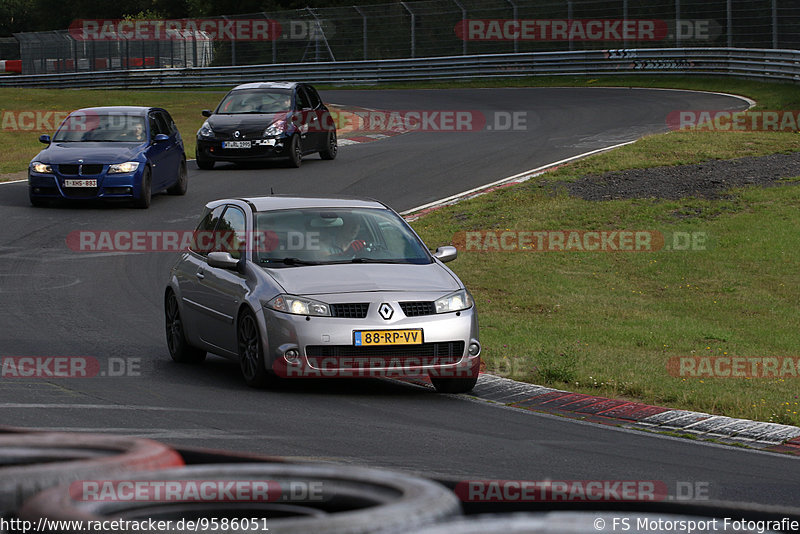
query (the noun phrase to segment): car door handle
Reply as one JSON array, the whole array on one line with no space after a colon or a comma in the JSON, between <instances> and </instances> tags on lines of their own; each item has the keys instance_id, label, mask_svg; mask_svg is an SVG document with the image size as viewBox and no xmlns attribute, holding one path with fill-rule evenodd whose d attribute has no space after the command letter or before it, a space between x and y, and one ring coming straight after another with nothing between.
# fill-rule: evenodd
<instances>
[{"instance_id":1,"label":"car door handle","mask_svg":"<svg viewBox=\"0 0 800 534\"><path fill-rule=\"evenodd\" d=\"M198 270L196 273L196 277L201 280L204 279L205 275L203 270Z\"/></svg>"}]
</instances>

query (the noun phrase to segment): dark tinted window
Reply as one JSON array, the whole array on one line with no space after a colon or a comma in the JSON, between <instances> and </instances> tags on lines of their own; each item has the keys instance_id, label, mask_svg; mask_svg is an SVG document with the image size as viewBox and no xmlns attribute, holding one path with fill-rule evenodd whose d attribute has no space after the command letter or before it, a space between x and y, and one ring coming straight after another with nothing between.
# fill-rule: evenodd
<instances>
[{"instance_id":1,"label":"dark tinted window","mask_svg":"<svg viewBox=\"0 0 800 534\"><path fill-rule=\"evenodd\" d=\"M158 134L163 134L170 135L170 130L160 112L151 112L149 117L150 121L151 135L151 139Z\"/></svg>"},{"instance_id":2,"label":"dark tinted window","mask_svg":"<svg viewBox=\"0 0 800 534\"><path fill-rule=\"evenodd\" d=\"M312 107L308 100L308 98L305 93L302 89L302 87L298 87L296 93L296 98L297 102L296 109L307 109Z\"/></svg>"},{"instance_id":3,"label":"dark tinted window","mask_svg":"<svg viewBox=\"0 0 800 534\"><path fill-rule=\"evenodd\" d=\"M307 97L311 107L317 109L321 104L321 100L319 96L314 88L310 86L303 86L307 95Z\"/></svg>"},{"instance_id":4,"label":"dark tinted window","mask_svg":"<svg viewBox=\"0 0 800 534\"><path fill-rule=\"evenodd\" d=\"M160 111L159 115L163 120L166 126L168 135L172 135L178 133L177 127L174 122L174 121L167 111Z\"/></svg>"},{"instance_id":5,"label":"dark tinted window","mask_svg":"<svg viewBox=\"0 0 800 534\"><path fill-rule=\"evenodd\" d=\"M214 251L224 252L228 252L235 258L239 258L244 249L246 236L246 221L244 212L239 207L229 206L226 210L215 231L215 238Z\"/></svg>"},{"instance_id":6,"label":"dark tinted window","mask_svg":"<svg viewBox=\"0 0 800 534\"><path fill-rule=\"evenodd\" d=\"M219 221L225 206L220 206L211 211L208 211L203 217L195 230L190 248L191 250L200 254L205 255L214 249L214 231Z\"/></svg>"},{"instance_id":7,"label":"dark tinted window","mask_svg":"<svg viewBox=\"0 0 800 534\"><path fill-rule=\"evenodd\" d=\"M275 88L263 89L258 88L254 89L245 89L232 91L225 97L217 108L216 113L221 114L273 113L284 111L289 111L291 108L291 91L284 89L273 89Z\"/></svg>"}]
</instances>

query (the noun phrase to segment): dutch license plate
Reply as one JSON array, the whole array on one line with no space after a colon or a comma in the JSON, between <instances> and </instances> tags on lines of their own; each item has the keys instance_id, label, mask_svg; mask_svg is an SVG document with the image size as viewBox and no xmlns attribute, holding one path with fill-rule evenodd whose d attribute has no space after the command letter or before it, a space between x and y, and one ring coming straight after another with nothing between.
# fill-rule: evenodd
<instances>
[{"instance_id":1,"label":"dutch license plate","mask_svg":"<svg viewBox=\"0 0 800 534\"><path fill-rule=\"evenodd\" d=\"M251 148L251 141L247 140L248 141L223 141L223 148L240 149L247 149Z\"/></svg>"},{"instance_id":2,"label":"dutch license plate","mask_svg":"<svg viewBox=\"0 0 800 534\"><path fill-rule=\"evenodd\" d=\"M64 179L64 187L81 187L92 188L97 187L97 179Z\"/></svg>"},{"instance_id":3,"label":"dutch license plate","mask_svg":"<svg viewBox=\"0 0 800 534\"><path fill-rule=\"evenodd\" d=\"M360 346L398 345L423 344L423 333L422 329L407 329L403 330L388 330L354 331L354 346Z\"/></svg>"}]
</instances>

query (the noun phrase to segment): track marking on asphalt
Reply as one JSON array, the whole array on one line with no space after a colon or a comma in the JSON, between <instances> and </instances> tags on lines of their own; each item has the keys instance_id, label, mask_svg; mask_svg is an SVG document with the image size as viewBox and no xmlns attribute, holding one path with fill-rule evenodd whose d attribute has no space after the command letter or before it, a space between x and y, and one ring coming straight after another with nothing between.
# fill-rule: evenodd
<instances>
[{"instance_id":1,"label":"track marking on asphalt","mask_svg":"<svg viewBox=\"0 0 800 534\"><path fill-rule=\"evenodd\" d=\"M154 439L254 439L276 438L281 436L261 434L243 434L224 429L204 428L177 429L173 428L163 429L154 428L98 427L25 427L26 430L35 431L100 433L134 435L138 437Z\"/></svg>"},{"instance_id":2,"label":"track marking on asphalt","mask_svg":"<svg viewBox=\"0 0 800 534\"><path fill-rule=\"evenodd\" d=\"M599 153L612 150L627 145L635 143L637 140L633 140L594 150L554 162L507 177L469 190L400 212L400 215L406 216L422 210L438 207L448 204L457 202L471 196L478 196L483 191L487 189L500 186L511 183L521 183L542 174L555 167L583 158Z\"/></svg>"},{"instance_id":3,"label":"track marking on asphalt","mask_svg":"<svg viewBox=\"0 0 800 534\"><path fill-rule=\"evenodd\" d=\"M75 404L53 403L0 403L0 409L77 409L120 410L143 411L187 412L225 414L233 414L250 415L254 411L232 410L210 410L206 408L186 408L172 407L129 405L105 404Z\"/></svg>"}]
</instances>

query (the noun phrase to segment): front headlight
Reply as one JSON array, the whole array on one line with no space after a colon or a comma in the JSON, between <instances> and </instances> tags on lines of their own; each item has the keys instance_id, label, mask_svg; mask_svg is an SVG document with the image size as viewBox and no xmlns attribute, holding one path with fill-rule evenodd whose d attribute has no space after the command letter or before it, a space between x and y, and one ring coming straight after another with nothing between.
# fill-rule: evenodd
<instances>
[{"instance_id":1,"label":"front headlight","mask_svg":"<svg viewBox=\"0 0 800 534\"><path fill-rule=\"evenodd\" d=\"M110 165L108 172L109 174L120 173L131 173L137 170L139 166L139 162L124 162L126 163L114 164Z\"/></svg>"},{"instance_id":2,"label":"front headlight","mask_svg":"<svg viewBox=\"0 0 800 534\"><path fill-rule=\"evenodd\" d=\"M274 122L268 127L267 127L263 133L263 137L278 136L282 134L285 130L286 126L285 120L281 119Z\"/></svg>"},{"instance_id":3,"label":"front headlight","mask_svg":"<svg viewBox=\"0 0 800 534\"><path fill-rule=\"evenodd\" d=\"M435 301L436 314L460 311L467 309L473 306L473 301L471 296L468 291L464 289L450 294Z\"/></svg>"},{"instance_id":4,"label":"front headlight","mask_svg":"<svg viewBox=\"0 0 800 534\"><path fill-rule=\"evenodd\" d=\"M39 173L52 174L52 169L51 165L42 163L37 161L31 163L31 170L34 172Z\"/></svg>"},{"instance_id":5,"label":"front headlight","mask_svg":"<svg viewBox=\"0 0 800 534\"><path fill-rule=\"evenodd\" d=\"M275 297L265 304L266 307L277 311L299 315L314 316L331 316L330 307L328 304L311 299L290 295L281 294Z\"/></svg>"},{"instance_id":6,"label":"front headlight","mask_svg":"<svg viewBox=\"0 0 800 534\"><path fill-rule=\"evenodd\" d=\"M213 137L214 135L213 129L212 129L207 121L203 123L197 134L202 137Z\"/></svg>"}]
</instances>

